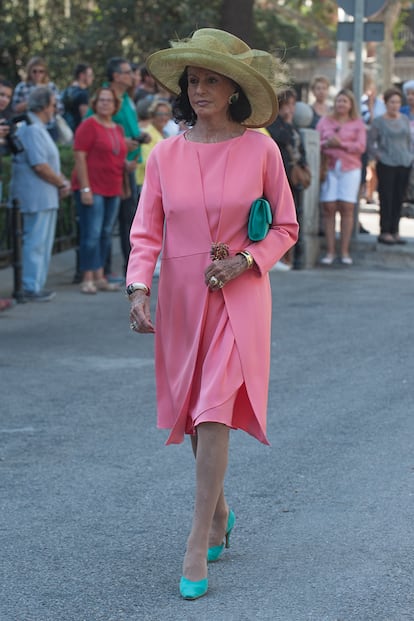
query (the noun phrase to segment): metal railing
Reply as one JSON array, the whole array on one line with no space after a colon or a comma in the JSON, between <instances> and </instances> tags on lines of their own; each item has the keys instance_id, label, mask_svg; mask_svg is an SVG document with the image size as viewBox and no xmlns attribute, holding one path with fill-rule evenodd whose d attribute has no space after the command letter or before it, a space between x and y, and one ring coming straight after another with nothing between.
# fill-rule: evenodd
<instances>
[{"instance_id":1,"label":"metal railing","mask_svg":"<svg viewBox=\"0 0 414 621\"><path fill-rule=\"evenodd\" d=\"M0 268L13 267L14 286L13 297L19 302L23 302L24 298L22 282L22 255L23 233L23 216L20 211L18 201L14 199L11 207L4 203L0 203ZM76 211L72 197L68 197L61 204L58 210L57 224L53 250L54 254L73 248L77 247L78 241Z\"/></svg>"}]
</instances>

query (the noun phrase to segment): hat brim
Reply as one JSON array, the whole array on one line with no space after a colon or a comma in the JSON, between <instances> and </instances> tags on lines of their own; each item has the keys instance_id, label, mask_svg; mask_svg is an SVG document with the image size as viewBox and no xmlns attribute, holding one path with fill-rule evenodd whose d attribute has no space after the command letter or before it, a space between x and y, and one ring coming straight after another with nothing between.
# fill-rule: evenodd
<instances>
[{"instance_id":1,"label":"hat brim","mask_svg":"<svg viewBox=\"0 0 414 621\"><path fill-rule=\"evenodd\" d=\"M181 92L178 81L187 66L192 66L210 70L225 76L238 84L243 90L251 105L252 113L242 124L247 127L255 128L266 127L274 121L278 112L278 104L276 92L266 78L252 67L245 63L218 52L192 47L189 49L174 48L158 51L149 56L146 62L146 66L148 70L161 86L176 96Z\"/></svg>"}]
</instances>

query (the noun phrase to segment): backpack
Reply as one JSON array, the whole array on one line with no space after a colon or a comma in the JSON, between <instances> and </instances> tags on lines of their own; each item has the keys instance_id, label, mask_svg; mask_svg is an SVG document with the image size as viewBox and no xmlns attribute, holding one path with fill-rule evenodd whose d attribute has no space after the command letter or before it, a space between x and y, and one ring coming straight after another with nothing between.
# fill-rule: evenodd
<instances>
[{"instance_id":1,"label":"backpack","mask_svg":"<svg viewBox=\"0 0 414 621\"><path fill-rule=\"evenodd\" d=\"M75 131L76 125L75 113L74 108L74 99L81 87L71 85L64 89L61 96L61 100L64 107L64 111L62 115L66 122L68 124L72 131Z\"/></svg>"}]
</instances>

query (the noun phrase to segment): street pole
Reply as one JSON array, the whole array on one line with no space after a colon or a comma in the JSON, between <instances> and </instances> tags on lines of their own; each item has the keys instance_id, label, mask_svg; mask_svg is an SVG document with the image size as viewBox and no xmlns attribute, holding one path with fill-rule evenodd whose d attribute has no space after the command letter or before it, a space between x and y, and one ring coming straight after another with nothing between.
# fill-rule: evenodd
<instances>
[{"instance_id":1,"label":"street pole","mask_svg":"<svg viewBox=\"0 0 414 621\"><path fill-rule=\"evenodd\" d=\"M360 109L361 99L363 92L363 45L364 31L363 33L364 25L364 0L355 0L354 29L354 55L355 59L354 64L353 89L358 109Z\"/></svg>"},{"instance_id":2,"label":"street pole","mask_svg":"<svg viewBox=\"0 0 414 621\"><path fill-rule=\"evenodd\" d=\"M354 65L353 90L358 111L360 111L362 94L363 94L363 45L364 13L364 0L355 0L354 27ZM355 238L359 230L359 197L355 205L354 224L353 238Z\"/></svg>"}]
</instances>

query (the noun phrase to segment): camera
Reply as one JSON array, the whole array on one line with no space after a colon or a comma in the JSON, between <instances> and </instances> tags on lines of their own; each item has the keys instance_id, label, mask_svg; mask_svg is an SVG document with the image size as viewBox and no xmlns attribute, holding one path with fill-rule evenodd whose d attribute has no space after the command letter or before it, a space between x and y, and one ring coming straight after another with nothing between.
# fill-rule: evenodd
<instances>
[{"instance_id":1,"label":"camera","mask_svg":"<svg viewBox=\"0 0 414 621\"><path fill-rule=\"evenodd\" d=\"M24 151L24 147L20 139L17 134L18 123L24 121L30 125L30 121L26 114L22 114L14 117L9 120L5 118L0 119L0 124L6 125L10 128L9 132L5 138L7 146L12 154L15 155Z\"/></svg>"},{"instance_id":2,"label":"camera","mask_svg":"<svg viewBox=\"0 0 414 621\"><path fill-rule=\"evenodd\" d=\"M137 142L141 145L141 144L145 144L147 142L148 134L144 133L139 136L132 136L131 139Z\"/></svg>"}]
</instances>

